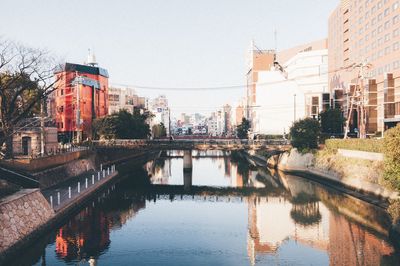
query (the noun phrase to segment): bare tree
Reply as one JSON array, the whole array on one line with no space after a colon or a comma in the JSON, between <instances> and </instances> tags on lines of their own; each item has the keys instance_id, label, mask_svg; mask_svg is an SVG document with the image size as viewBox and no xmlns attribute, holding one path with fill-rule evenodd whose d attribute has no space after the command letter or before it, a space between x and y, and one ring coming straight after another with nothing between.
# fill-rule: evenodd
<instances>
[{"instance_id":1,"label":"bare tree","mask_svg":"<svg viewBox=\"0 0 400 266\"><path fill-rule=\"evenodd\" d=\"M24 119L32 116L32 112L49 94L55 90L55 84L61 77L55 78L54 73L60 66L45 50L31 48L0 37L0 147L5 148L5 153L1 153L7 157L12 157L12 136L15 132L16 126Z\"/></svg>"}]
</instances>

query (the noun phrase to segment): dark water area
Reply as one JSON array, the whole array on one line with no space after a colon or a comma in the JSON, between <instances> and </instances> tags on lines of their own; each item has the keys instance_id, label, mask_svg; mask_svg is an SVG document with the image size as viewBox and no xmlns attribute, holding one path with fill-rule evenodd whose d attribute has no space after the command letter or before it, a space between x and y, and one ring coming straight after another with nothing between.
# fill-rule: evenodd
<instances>
[{"instance_id":1,"label":"dark water area","mask_svg":"<svg viewBox=\"0 0 400 266\"><path fill-rule=\"evenodd\" d=\"M183 151L164 152L159 159L147 162L143 167L133 167L128 163L118 167L121 177L118 182L107 188L77 214L68 218L63 225L44 236L8 265L93 265L399 265L399 251L389 239L390 218L383 209L302 178L272 171L253 168L236 156L218 151L201 152L193 151L193 171L183 171Z\"/></svg>"}]
</instances>

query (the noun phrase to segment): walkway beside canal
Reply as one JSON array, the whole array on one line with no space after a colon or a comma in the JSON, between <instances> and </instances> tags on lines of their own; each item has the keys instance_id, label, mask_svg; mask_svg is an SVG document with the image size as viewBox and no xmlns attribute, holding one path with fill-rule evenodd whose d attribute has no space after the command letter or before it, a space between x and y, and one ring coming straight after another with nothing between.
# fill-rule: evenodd
<instances>
[{"instance_id":1,"label":"walkway beside canal","mask_svg":"<svg viewBox=\"0 0 400 266\"><path fill-rule=\"evenodd\" d=\"M72 203L79 201L78 198L90 194L94 190L101 186L112 178L117 174L115 165L112 165L106 168L101 167L99 171L91 172L88 174L83 175L78 179L74 179L73 181L65 182L55 187L50 188L42 191L42 193L53 209L57 212L68 206Z\"/></svg>"}]
</instances>

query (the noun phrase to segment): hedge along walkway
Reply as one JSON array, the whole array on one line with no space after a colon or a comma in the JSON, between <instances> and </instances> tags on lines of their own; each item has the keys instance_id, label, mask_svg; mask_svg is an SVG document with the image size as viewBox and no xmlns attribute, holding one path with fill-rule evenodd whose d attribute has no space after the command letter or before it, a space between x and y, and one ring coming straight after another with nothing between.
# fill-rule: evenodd
<instances>
[{"instance_id":1,"label":"hedge along walkway","mask_svg":"<svg viewBox=\"0 0 400 266\"><path fill-rule=\"evenodd\" d=\"M325 148L335 150L339 149L343 149L354 150L369 152L382 153L384 152L384 143L383 139L329 139L325 141Z\"/></svg>"}]
</instances>

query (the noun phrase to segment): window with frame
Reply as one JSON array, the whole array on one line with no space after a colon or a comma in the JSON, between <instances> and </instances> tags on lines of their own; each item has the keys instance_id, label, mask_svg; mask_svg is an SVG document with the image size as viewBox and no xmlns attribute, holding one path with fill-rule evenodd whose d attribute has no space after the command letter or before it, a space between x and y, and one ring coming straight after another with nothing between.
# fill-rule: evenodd
<instances>
[{"instance_id":1,"label":"window with frame","mask_svg":"<svg viewBox=\"0 0 400 266\"><path fill-rule=\"evenodd\" d=\"M392 18L393 24L397 24L399 21L399 15L396 15Z\"/></svg>"},{"instance_id":2,"label":"window with frame","mask_svg":"<svg viewBox=\"0 0 400 266\"><path fill-rule=\"evenodd\" d=\"M390 39L390 34L388 34L390 33L386 34L384 38L385 42L388 42Z\"/></svg>"}]
</instances>

